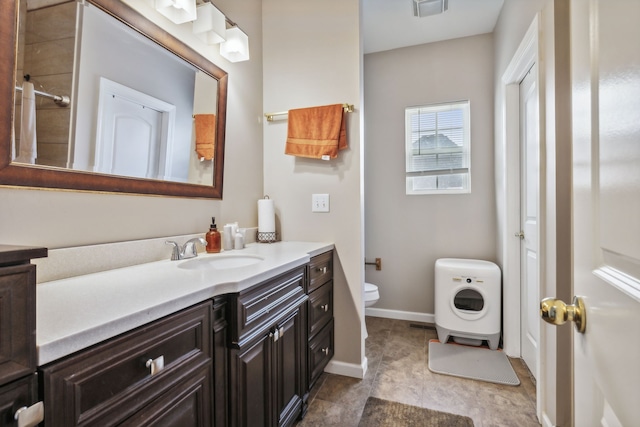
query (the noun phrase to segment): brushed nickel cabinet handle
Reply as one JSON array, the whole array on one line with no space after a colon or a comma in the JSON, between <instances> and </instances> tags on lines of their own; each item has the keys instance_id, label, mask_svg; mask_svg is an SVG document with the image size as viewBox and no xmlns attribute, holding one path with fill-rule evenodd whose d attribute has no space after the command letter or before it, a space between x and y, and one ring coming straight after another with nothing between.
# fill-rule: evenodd
<instances>
[{"instance_id":1,"label":"brushed nickel cabinet handle","mask_svg":"<svg viewBox=\"0 0 640 427\"><path fill-rule=\"evenodd\" d=\"M153 359L148 359L146 362L145 366L150 369L150 375L153 376L155 375L164 369L164 357L162 356L157 357L159 358Z\"/></svg>"},{"instance_id":2,"label":"brushed nickel cabinet handle","mask_svg":"<svg viewBox=\"0 0 640 427\"><path fill-rule=\"evenodd\" d=\"M40 423L44 420L44 407L43 402L38 402L28 407L24 406L18 409L15 414L14 418L17 422L17 427L34 427Z\"/></svg>"}]
</instances>

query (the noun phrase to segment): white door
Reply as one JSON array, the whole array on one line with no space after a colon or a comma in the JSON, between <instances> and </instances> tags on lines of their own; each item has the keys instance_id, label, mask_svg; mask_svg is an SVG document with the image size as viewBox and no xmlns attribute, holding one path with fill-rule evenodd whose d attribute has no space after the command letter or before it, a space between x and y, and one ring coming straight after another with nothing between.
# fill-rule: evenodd
<instances>
[{"instance_id":1,"label":"white door","mask_svg":"<svg viewBox=\"0 0 640 427\"><path fill-rule=\"evenodd\" d=\"M521 146L520 150L521 190L520 194L521 200L521 278L521 347L522 357L534 377L538 378L538 370L537 365L540 322L538 304L540 299L538 277L538 228L539 170L538 104L536 67L534 64L520 84L520 132Z\"/></svg>"},{"instance_id":2,"label":"white door","mask_svg":"<svg viewBox=\"0 0 640 427\"><path fill-rule=\"evenodd\" d=\"M111 113L105 115L101 118L105 121L104 136L102 143L102 153L99 171L122 176L155 178L158 173L159 160L160 132L162 121L162 113L130 100L116 96L108 98L109 106L103 111Z\"/></svg>"},{"instance_id":3,"label":"white door","mask_svg":"<svg viewBox=\"0 0 640 427\"><path fill-rule=\"evenodd\" d=\"M573 222L574 265L573 280L574 294L583 297L586 311L586 330L584 334L574 332L574 418L576 426L640 426L640 43L640 0L571 0L573 139Z\"/></svg>"},{"instance_id":4,"label":"white door","mask_svg":"<svg viewBox=\"0 0 640 427\"><path fill-rule=\"evenodd\" d=\"M176 107L161 100L105 78L100 77L96 138L93 170L117 175L172 180L172 162L174 145L173 133L176 111Z\"/></svg>"}]
</instances>

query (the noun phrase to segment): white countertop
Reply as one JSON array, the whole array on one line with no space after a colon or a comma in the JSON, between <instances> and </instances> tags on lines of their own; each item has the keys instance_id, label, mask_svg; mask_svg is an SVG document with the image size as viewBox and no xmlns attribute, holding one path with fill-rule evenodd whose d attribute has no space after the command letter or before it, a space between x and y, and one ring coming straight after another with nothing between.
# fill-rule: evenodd
<instances>
[{"instance_id":1,"label":"white countertop","mask_svg":"<svg viewBox=\"0 0 640 427\"><path fill-rule=\"evenodd\" d=\"M334 244L317 242L278 242L270 244L250 244L244 249L225 252L218 254L200 254L196 259L229 255L253 255L265 258L261 262L239 268L190 270L178 266L191 260L171 261L165 260L37 284L37 309L36 340L39 366L43 365L90 346L218 295L239 292L298 266L306 264L311 257L332 249Z\"/></svg>"}]
</instances>

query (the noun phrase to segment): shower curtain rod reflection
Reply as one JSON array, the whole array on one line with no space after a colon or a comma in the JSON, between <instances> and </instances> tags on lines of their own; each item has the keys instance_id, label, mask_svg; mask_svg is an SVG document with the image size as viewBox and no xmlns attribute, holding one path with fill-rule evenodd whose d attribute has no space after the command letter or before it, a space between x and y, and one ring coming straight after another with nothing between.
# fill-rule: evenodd
<instances>
[{"instance_id":1,"label":"shower curtain rod reflection","mask_svg":"<svg viewBox=\"0 0 640 427\"><path fill-rule=\"evenodd\" d=\"M59 96L61 95L55 95L44 92L37 90L33 90L36 95L51 99L60 107L65 107L69 106L70 102L70 98L65 95ZM15 90L22 92L23 88L19 86L15 86Z\"/></svg>"},{"instance_id":2,"label":"shower curtain rod reflection","mask_svg":"<svg viewBox=\"0 0 640 427\"><path fill-rule=\"evenodd\" d=\"M270 122L274 120L274 116L279 116L288 115L288 110L283 112L265 113L264 115L269 122ZM345 103L342 105L344 112L346 112L350 113L354 111L354 105Z\"/></svg>"}]
</instances>

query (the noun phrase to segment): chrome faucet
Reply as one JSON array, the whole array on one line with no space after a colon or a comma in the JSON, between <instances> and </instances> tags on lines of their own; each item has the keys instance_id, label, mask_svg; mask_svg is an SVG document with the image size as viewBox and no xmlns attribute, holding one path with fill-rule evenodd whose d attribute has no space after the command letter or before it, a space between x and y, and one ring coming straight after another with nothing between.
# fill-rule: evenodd
<instances>
[{"instance_id":1,"label":"chrome faucet","mask_svg":"<svg viewBox=\"0 0 640 427\"><path fill-rule=\"evenodd\" d=\"M189 240L181 247L177 242L173 241L165 241L165 244L173 245L171 257L171 261L187 259L197 257L196 243L199 243L206 247L206 239L199 237L201 238L193 238Z\"/></svg>"}]
</instances>

